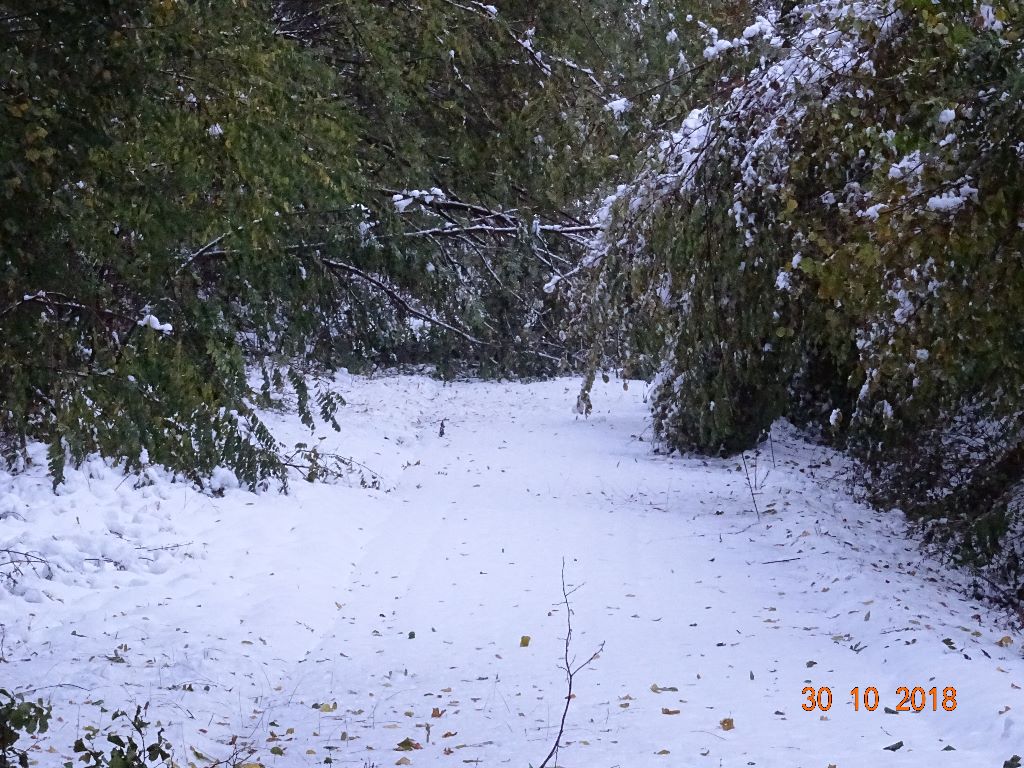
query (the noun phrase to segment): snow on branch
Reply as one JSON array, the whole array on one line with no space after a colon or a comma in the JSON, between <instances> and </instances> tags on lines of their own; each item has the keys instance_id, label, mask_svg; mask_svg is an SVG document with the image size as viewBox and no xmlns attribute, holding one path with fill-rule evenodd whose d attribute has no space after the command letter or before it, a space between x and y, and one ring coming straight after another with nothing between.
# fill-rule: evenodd
<instances>
[{"instance_id":1,"label":"snow on branch","mask_svg":"<svg viewBox=\"0 0 1024 768\"><path fill-rule=\"evenodd\" d=\"M442 328L459 336L472 344L479 346L485 343L465 331L454 326L428 313L416 308L393 287L389 285L380 277L371 274L349 264L332 259L322 258L322 263L328 268L334 271L340 271L356 277L380 289L400 311L424 321Z\"/></svg>"},{"instance_id":2,"label":"snow on branch","mask_svg":"<svg viewBox=\"0 0 1024 768\"><path fill-rule=\"evenodd\" d=\"M533 252L554 273L556 281L566 277L555 263L568 267L569 261L548 245L548 238L560 239L573 249L584 250L590 239L600 231L599 224L579 222L566 213L563 221L543 221L537 217L526 220L516 209L494 209L461 200L437 188L429 190L400 190L381 188L380 192L391 197L391 202L399 216L409 216L414 213L426 213L430 218L427 225L402 231L399 236L411 238L454 239L475 245L481 245L488 240L499 241L517 239L529 242Z\"/></svg>"},{"instance_id":3,"label":"snow on branch","mask_svg":"<svg viewBox=\"0 0 1024 768\"><path fill-rule=\"evenodd\" d=\"M693 194L700 170L712 158L723 158L740 172L733 207L738 228L745 228L750 218L744 199L751 193L772 189L784 179L790 163L792 137L808 114L807 95L823 107L857 94L875 71L871 57L878 43L891 33L900 15L892 0L823 0L799 6L784 17L775 8L757 17L736 40L720 40L717 30L704 26L709 38L705 59L755 52L760 56L723 101L693 108L678 129L660 134L650 150L643 171L630 183L619 187L599 208L593 222L601 228L591 244L589 264L596 264L622 238L610 232L615 221L638 227L670 197Z\"/></svg>"}]
</instances>

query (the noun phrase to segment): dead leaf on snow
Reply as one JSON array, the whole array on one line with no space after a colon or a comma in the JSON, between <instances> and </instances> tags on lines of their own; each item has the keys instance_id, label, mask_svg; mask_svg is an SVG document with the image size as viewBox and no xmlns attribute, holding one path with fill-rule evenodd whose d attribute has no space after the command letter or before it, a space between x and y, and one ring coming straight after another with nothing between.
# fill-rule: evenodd
<instances>
[{"instance_id":1,"label":"dead leaf on snow","mask_svg":"<svg viewBox=\"0 0 1024 768\"><path fill-rule=\"evenodd\" d=\"M734 719L732 718L725 718L720 721L720 726L722 730L727 731L733 730L735 728Z\"/></svg>"}]
</instances>

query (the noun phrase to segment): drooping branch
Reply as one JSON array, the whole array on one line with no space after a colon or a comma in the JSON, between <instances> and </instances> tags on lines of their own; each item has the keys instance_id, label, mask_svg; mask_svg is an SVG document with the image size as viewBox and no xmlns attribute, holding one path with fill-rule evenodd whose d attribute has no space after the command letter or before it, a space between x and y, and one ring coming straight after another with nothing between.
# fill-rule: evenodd
<instances>
[{"instance_id":1,"label":"drooping branch","mask_svg":"<svg viewBox=\"0 0 1024 768\"><path fill-rule=\"evenodd\" d=\"M576 223L572 224L555 223L535 224L525 222L515 209L507 210L494 209L461 200L439 190L435 190L428 192L416 190L398 190L380 187L379 191L397 201L408 201L439 214L448 211L456 211L475 216L474 223L463 228L439 229L441 234L454 234L467 231L484 231L498 235L512 235L525 231L566 236L591 234L600 230L599 226Z\"/></svg>"},{"instance_id":2,"label":"drooping branch","mask_svg":"<svg viewBox=\"0 0 1024 768\"><path fill-rule=\"evenodd\" d=\"M321 262L328 268L335 271L341 271L359 278L373 285L383 291L398 309L410 315L454 333L474 345L483 346L484 342L464 331L454 326L415 308L396 290L378 278L354 266L333 259L321 258Z\"/></svg>"}]
</instances>

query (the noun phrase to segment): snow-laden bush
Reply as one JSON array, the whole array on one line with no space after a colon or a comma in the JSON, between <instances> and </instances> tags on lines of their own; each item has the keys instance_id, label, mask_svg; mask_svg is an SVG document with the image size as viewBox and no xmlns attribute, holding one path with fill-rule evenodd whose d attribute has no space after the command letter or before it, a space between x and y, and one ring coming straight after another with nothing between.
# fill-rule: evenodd
<instances>
[{"instance_id":1,"label":"snow-laden bush","mask_svg":"<svg viewBox=\"0 0 1024 768\"><path fill-rule=\"evenodd\" d=\"M787 416L847 445L860 457L867 489L876 503L950 521L944 527L973 559L995 557L1015 529L1005 514L1009 488L1024 475L1024 263L1024 79L1021 7L1013 2L969 6L908 0L826 0L766 11L724 32L705 23L699 94L676 129L652 132L642 170L607 199L597 218L603 231L592 243L587 308L593 339L633 367L658 366L653 410L660 438L667 447L729 453L753 445L776 417ZM611 330L614 348L601 336Z\"/></svg>"}]
</instances>

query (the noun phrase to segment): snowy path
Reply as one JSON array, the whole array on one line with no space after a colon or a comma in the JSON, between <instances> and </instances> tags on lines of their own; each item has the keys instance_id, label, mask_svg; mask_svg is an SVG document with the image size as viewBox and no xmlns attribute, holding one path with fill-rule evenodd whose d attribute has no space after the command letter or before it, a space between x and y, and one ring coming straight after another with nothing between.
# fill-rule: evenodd
<instances>
[{"instance_id":1,"label":"snowy path","mask_svg":"<svg viewBox=\"0 0 1024 768\"><path fill-rule=\"evenodd\" d=\"M52 580L24 578L15 596L0 589L1 687L75 686L46 689L62 718L35 755L43 766L63 762L46 748L70 744L82 725L100 719L100 708L149 701L182 757L205 764L186 744L215 759L228 756L230 737L256 745L249 762L270 766L341 765L538 765L551 746L564 702L562 564L573 593L573 651L582 661L603 642L601 658L578 675L559 766L667 766L1000 766L1014 753L1024 753L1024 657L1005 617L965 600L949 584L965 579L925 561L894 520L851 502L836 477L842 466L831 454L776 431L774 464L765 453L757 459L759 523L754 515L746 475L736 461L666 459L652 454L642 392L613 383L595 393L596 413L587 421L570 414L577 383L443 385L425 378L342 379L342 433L325 440L382 474L387 490L297 484L288 498L231 491L216 500L165 482L133 490L101 466L71 478L69 493L37 503L42 477L0 478L0 546L33 546L60 564L90 557L89 551L124 547L123 570L95 563L87 577L61 571ZM902 685L939 688L940 710L892 714ZM804 686L831 686L835 701L827 714L801 710ZM877 687L881 703L875 712L852 710L852 687ZM942 688L956 686L956 710L941 710ZM303 440L295 426L279 419L274 428ZM408 737L423 749L394 751Z\"/></svg>"}]
</instances>

